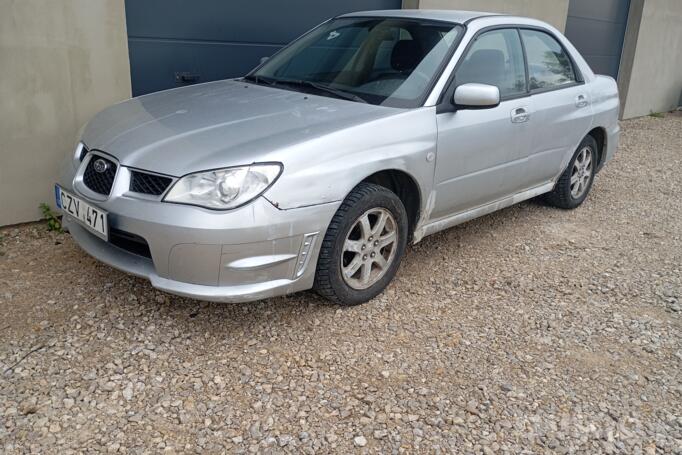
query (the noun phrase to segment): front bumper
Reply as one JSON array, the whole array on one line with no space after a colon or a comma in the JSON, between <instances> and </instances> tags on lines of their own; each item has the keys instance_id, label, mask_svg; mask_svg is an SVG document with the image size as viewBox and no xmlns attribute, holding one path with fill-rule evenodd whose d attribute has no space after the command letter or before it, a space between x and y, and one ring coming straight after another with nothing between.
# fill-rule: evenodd
<instances>
[{"instance_id":1,"label":"front bumper","mask_svg":"<svg viewBox=\"0 0 682 455\"><path fill-rule=\"evenodd\" d=\"M109 228L143 238L149 248L148 258L103 240L91 233L76 221L65 215L63 224L80 247L95 258L113 267L134 275L147 278L155 288L178 295L204 300L224 302L246 302L312 288L317 259L322 239L329 223L341 202L337 202L281 211L262 196L244 207L229 211L214 211L191 206L165 203L130 193L125 185L119 185L119 180L126 177L124 173L119 175L111 195L105 200L92 200L68 175L60 180L60 185L109 213Z\"/></svg>"}]
</instances>

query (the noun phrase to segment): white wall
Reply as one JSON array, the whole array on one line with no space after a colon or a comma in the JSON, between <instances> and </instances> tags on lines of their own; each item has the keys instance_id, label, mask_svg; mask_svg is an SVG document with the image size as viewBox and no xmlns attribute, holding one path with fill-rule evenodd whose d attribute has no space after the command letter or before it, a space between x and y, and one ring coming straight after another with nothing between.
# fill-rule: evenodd
<instances>
[{"instance_id":1,"label":"white wall","mask_svg":"<svg viewBox=\"0 0 682 455\"><path fill-rule=\"evenodd\" d=\"M478 11L502 13L531 17L542 20L551 24L562 31L564 30L568 11L569 0L403 0L403 8L434 9L449 9Z\"/></svg>"},{"instance_id":2,"label":"white wall","mask_svg":"<svg viewBox=\"0 0 682 455\"><path fill-rule=\"evenodd\" d=\"M36 220L40 217L38 206L40 202L53 202L53 187L62 157L72 150L78 129L97 111L114 102L130 97L131 91L124 0L0 0L0 138L0 225Z\"/></svg>"},{"instance_id":3,"label":"white wall","mask_svg":"<svg viewBox=\"0 0 682 455\"><path fill-rule=\"evenodd\" d=\"M678 106L682 92L682 0L645 0L638 5L642 12L638 30L633 26L626 34L626 41L619 79L626 79L620 85L627 92L621 94L623 105L623 119L647 115L653 112L660 112L672 110ZM636 33L636 37L628 37L628 33ZM640 12L631 10L631 14L639 14ZM630 42L631 49L627 49Z\"/></svg>"}]
</instances>

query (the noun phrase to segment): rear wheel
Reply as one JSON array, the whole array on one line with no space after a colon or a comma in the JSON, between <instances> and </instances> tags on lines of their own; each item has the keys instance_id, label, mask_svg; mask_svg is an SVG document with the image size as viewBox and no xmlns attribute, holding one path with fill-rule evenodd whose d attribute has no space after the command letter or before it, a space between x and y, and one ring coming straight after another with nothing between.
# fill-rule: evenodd
<instances>
[{"instance_id":1,"label":"rear wheel","mask_svg":"<svg viewBox=\"0 0 682 455\"><path fill-rule=\"evenodd\" d=\"M314 289L321 295L341 305L354 305L363 303L381 293L394 277L405 249L408 231L407 215L404 206L398 197L386 188L373 184L361 183L346 198L333 218L323 240L316 271Z\"/></svg>"},{"instance_id":2,"label":"rear wheel","mask_svg":"<svg viewBox=\"0 0 682 455\"><path fill-rule=\"evenodd\" d=\"M557 182L552 192L546 194L545 199L549 204L562 209L572 209L578 207L586 198L592 186L596 168L598 155L597 154L598 147L595 139L591 136L587 136L583 140L570 161L568 166Z\"/></svg>"}]
</instances>

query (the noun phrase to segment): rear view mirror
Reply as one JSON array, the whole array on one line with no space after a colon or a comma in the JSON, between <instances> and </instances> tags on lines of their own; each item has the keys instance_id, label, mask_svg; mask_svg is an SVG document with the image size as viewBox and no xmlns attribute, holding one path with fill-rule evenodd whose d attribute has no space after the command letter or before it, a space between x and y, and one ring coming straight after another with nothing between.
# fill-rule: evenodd
<instances>
[{"instance_id":1,"label":"rear view mirror","mask_svg":"<svg viewBox=\"0 0 682 455\"><path fill-rule=\"evenodd\" d=\"M260 64L262 64L268 61L269 59L268 55L260 58Z\"/></svg>"},{"instance_id":2,"label":"rear view mirror","mask_svg":"<svg viewBox=\"0 0 682 455\"><path fill-rule=\"evenodd\" d=\"M475 83L468 83L459 86L456 88L453 99L455 105L461 108L482 109L495 107L499 105L500 101L500 95L498 87L490 85Z\"/></svg>"}]
</instances>

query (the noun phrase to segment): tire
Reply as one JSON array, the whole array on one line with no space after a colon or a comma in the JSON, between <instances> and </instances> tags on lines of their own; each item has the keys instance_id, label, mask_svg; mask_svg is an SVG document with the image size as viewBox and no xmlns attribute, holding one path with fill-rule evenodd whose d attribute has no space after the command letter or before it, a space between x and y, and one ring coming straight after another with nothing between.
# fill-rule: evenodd
<instances>
[{"instance_id":1,"label":"tire","mask_svg":"<svg viewBox=\"0 0 682 455\"><path fill-rule=\"evenodd\" d=\"M361 304L375 297L383 291L396 274L406 246L408 235L407 213L400 199L391 191L381 186L367 183L362 183L353 189L343 202L332 219L323 240L318 260L313 289L319 294L335 303L348 306Z\"/></svg>"},{"instance_id":2,"label":"tire","mask_svg":"<svg viewBox=\"0 0 682 455\"><path fill-rule=\"evenodd\" d=\"M544 199L548 204L561 209L573 209L581 205L591 190L598 163L598 146L596 141L592 136L588 135L583 139L570 161L566 169L557 182L553 190L545 195ZM586 159L586 154L589 155L589 166L584 165ZM578 181L572 181L576 177Z\"/></svg>"}]
</instances>

